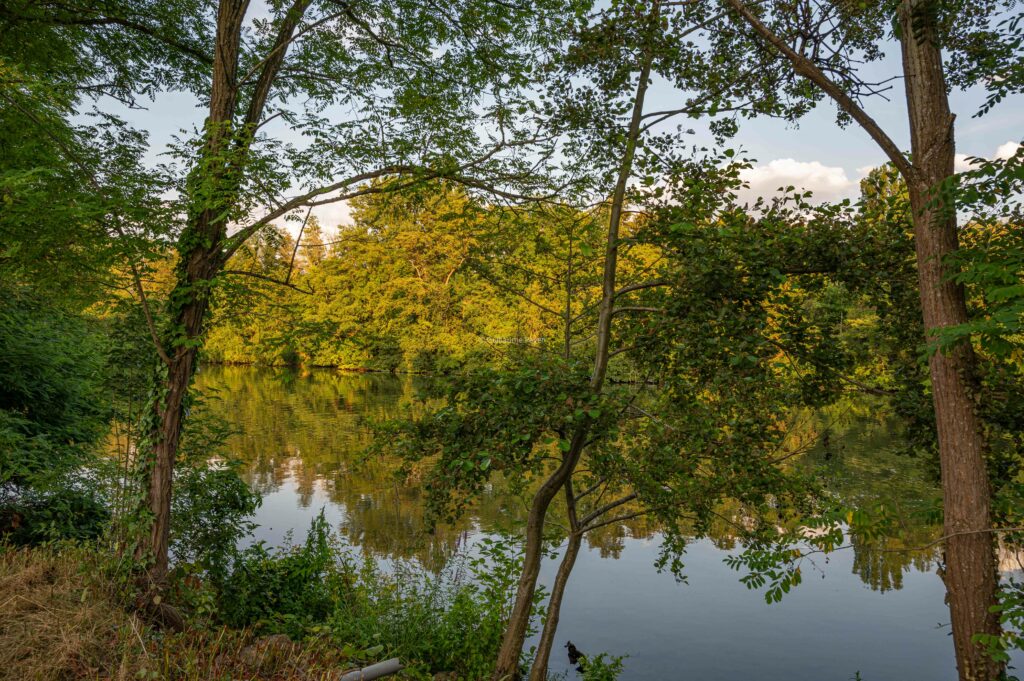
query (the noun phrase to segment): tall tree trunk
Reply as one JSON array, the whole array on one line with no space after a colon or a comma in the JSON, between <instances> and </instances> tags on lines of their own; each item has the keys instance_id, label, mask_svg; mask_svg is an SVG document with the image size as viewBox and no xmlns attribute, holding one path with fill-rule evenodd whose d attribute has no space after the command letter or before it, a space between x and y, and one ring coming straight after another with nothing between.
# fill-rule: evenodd
<instances>
[{"instance_id":1,"label":"tall tree trunk","mask_svg":"<svg viewBox=\"0 0 1024 681\"><path fill-rule=\"evenodd\" d=\"M988 609L996 603L998 579L990 517L990 495L984 455L985 445L975 405L974 356L970 343L964 340L948 351L930 355L929 368L937 428L944 502L945 576L958 669L961 681L991 681L1002 677L1003 665L990 659L971 639L976 634L1000 634L999 618ZM942 60L930 1L903 0L900 13L903 68L911 134L912 162L917 175L906 178L913 212L921 305L927 341L932 342L934 330L968 322L963 287L950 282L942 261L958 248L957 221L954 207L938 201L934 189L954 174L954 118L950 113Z\"/></svg>"},{"instance_id":2,"label":"tall tree trunk","mask_svg":"<svg viewBox=\"0 0 1024 681\"><path fill-rule=\"evenodd\" d=\"M963 288L949 281L943 261L958 248L955 206L943 205L935 190L954 174L954 119L950 111L936 23L936 0L901 0L899 8L903 70L911 135L912 159L908 160L891 138L844 90L809 59L766 26L743 0L725 0L757 33L790 61L796 73L806 78L828 95L871 136L906 180L913 214L920 297L926 340L931 341L935 330L968 321ZM988 658L971 639L977 634L997 635L1002 631L997 617L988 609L997 603L998 581L990 515L990 496L985 463L985 445L979 417L975 411L974 353L966 340L944 352L931 355L929 361L944 500L945 579L960 681L994 681L1004 676L1004 666Z\"/></svg>"},{"instance_id":3,"label":"tall tree trunk","mask_svg":"<svg viewBox=\"0 0 1024 681\"><path fill-rule=\"evenodd\" d=\"M176 267L176 281L168 300L168 320L161 340L169 360L160 368L153 385L149 413L144 427L145 447L140 460L141 484L145 498L142 505L149 530L137 539L135 559L148 563L147 575L150 589L160 590L168 571L173 471L181 435L184 412L194 370L203 323L208 304L210 282L223 265L219 255L226 228L225 215L233 194L231 185L233 164L227 158L232 141L232 128L238 97L237 73L241 42L241 30L249 0L221 0L219 4L210 95L210 107L205 126L206 139L200 153L202 157L189 180L189 216L178 242L179 261Z\"/></svg>"},{"instance_id":4,"label":"tall tree trunk","mask_svg":"<svg viewBox=\"0 0 1024 681\"><path fill-rule=\"evenodd\" d=\"M312 0L294 0L282 17L274 43L264 59L239 125L235 127L240 85L238 75L243 23L250 0L219 0L208 115L204 131L206 138L197 164L188 182L189 215L177 247L180 259L176 271L176 280L168 302L168 321L162 342L168 356L156 379L145 431L148 449L140 463L142 486L146 496L143 506L150 524L146 536L140 537L135 550L136 559L149 561L148 577L152 588L159 589L167 575L173 471L182 430L183 419L209 302L211 284L225 264L224 244L227 237L227 219L237 202L237 194L254 135L295 31Z\"/></svg>"},{"instance_id":5,"label":"tall tree trunk","mask_svg":"<svg viewBox=\"0 0 1024 681\"><path fill-rule=\"evenodd\" d=\"M146 435L151 444L148 461L143 463L143 489L146 495L144 505L150 517L149 531L136 547L136 559L151 561L147 575L152 588L160 589L168 572L171 505L174 463L179 445L187 396L194 371L197 352L196 346L189 346L172 353L170 364L161 370L157 378L149 431ZM174 320L174 328L183 330L186 337L194 339L199 336L207 304L206 297L197 297L184 306ZM186 272L189 282L206 281L209 277ZM173 338L166 338L167 347ZM180 283L175 289L184 288Z\"/></svg>"},{"instance_id":6,"label":"tall tree trunk","mask_svg":"<svg viewBox=\"0 0 1024 681\"><path fill-rule=\"evenodd\" d=\"M530 619L542 555L544 523L549 506L558 491L570 478L582 453L589 435L589 423L585 421L574 430L570 445L559 466L544 482L534 496L528 513L524 547L524 564L518 584L516 598L498 655L492 681L510 681L519 677L519 663ZM653 55L648 50L643 57L622 159L611 203L602 285L603 295L599 310L594 366L589 387L596 393L602 390L608 366L612 318L614 309L619 235L628 181L632 174L633 163L640 134L645 97L650 78ZM657 26L660 3L656 1L652 10L652 26Z\"/></svg>"}]
</instances>

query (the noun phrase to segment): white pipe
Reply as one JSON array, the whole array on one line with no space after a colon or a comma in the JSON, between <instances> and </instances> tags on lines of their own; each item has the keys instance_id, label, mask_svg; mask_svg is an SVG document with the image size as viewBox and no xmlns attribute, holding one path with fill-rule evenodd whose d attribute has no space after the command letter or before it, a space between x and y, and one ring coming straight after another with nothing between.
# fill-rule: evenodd
<instances>
[{"instance_id":1,"label":"white pipe","mask_svg":"<svg viewBox=\"0 0 1024 681\"><path fill-rule=\"evenodd\" d=\"M361 669L349 672L340 677L339 681L368 681L392 675L402 670L404 667L398 658L393 658L366 667Z\"/></svg>"}]
</instances>

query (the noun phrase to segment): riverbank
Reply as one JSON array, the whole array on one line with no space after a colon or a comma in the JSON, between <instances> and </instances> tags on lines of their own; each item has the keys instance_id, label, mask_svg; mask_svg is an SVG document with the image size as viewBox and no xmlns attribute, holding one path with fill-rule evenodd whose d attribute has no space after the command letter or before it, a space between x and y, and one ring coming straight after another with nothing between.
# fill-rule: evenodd
<instances>
[{"instance_id":1,"label":"riverbank","mask_svg":"<svg viewBox=\"0 0 1024 681\"><path fill-rule=\"evenodd\" d=\"M254 681L306 681L335 679L367 662L325 637L307 637L297 642L281 634L264 634L256 627L236 629L192 617L183 632L163 631L126 607L126 596L111 578L111 561L92 549L80 547L0 549L0 592L5 596L0 606L0 678L12 680L91 679L170 679L182 681L207 681L211 679L248 679Z\"/></svg>"},{"instance_id":2,"label":"riverbank","mask_svg":"<svg viewBox=\"0 0 1024 681\"><path fill-rule=\"evenodd\" d=\"M325 639L309 638L298 644L281 635L262 635L253 628L238 629L190 620L185 632L164 632L125 607L126 599L110 576L110 562L93 549L69 546L58 549L52 547L0 549L0 592L5 596L0 608L0 678L13 680L88 679L174 679L184 681L218 679L297 681L337 677L339 672L358 667L356 661Z\"/></svg>"},{"instance_id":3,"label":"riverbank","mask_svg":"<svg viewBox=\"0 0 1024 681\"><path fill-rule=\"evenodd\" d=\"M29 547L0 546L0 680L157 679L175 681L205 681L211 679L286 681L338 680L347 673L390 658L399 658L406 668L393 678L426 680L487 679L505 617L507 584L499 580L479 586L472 571L449 581L412 572L384 574L369 561L358 562L325 540L326 527L322 520L313 526L305 544L271 552L259 546L239 552L223 575L198 574L181 565L173 571L170 586L161 597L182 613L184 628L168 630L139 612L127 572L114 556L99 546L70 544Z\"/></svg>"}]
</instances>

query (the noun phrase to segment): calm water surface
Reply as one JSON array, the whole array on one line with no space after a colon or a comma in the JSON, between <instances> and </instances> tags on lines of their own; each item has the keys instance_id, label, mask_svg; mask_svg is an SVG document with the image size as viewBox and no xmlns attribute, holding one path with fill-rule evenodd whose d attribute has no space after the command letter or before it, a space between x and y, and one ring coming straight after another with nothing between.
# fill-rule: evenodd
<instances>
[{"instance_id":1,"label":"calm water surface","mask_svg":"<svg viewBox=\"0 0 1024 681\"><path fill-rule=\"evenodd\" d=\"M711 681L848 681L858 675L866 681L954 681L956 676L943 588L933 555L846 549L804 567L805 582L776 605L766 605L761 592L747 590L722 561L731 551L729 537L695 542L686 553L686 584L654 569L660 541L653 529L634 525L607 529L581 551L564 600L557 640L572 640L582 651L626 655L624 681L673 679ZM245 460L247 481L264 495L254 539L281 545L289 535L300 542L313 516L322 509L346 542L383 560L414 559L434 569L487 533L512 529L522 515L523 501L502 492L498 483L460 524L426 534L419 490L395 481L388 461L359 462L356 455L370 440L368 421L398 416L415 407L413 378L229 367L203 367L196 383L213 409L242 432L230 441L231 452ZM909 508L925 507L937 494L928 479L894 454L894 434L871 408L852 409L809 424L810 432L829 445L812 451L805 463L832 480L832 487L851 500L902 499ZM935 527L911 525L893 547L922 545L938 535ZM551 669L578 678L559 652ZM541 578L549 584L558 563L547 560Z\"/></svg>"}]
</instances>

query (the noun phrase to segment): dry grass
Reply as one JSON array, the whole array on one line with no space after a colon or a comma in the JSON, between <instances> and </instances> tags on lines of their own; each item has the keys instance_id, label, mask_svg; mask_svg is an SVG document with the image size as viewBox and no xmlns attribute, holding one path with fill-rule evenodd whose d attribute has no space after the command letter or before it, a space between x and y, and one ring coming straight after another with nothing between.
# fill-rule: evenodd
<instances>
[{"instance_id":1,"label":"dry grass","mask_svg":"<svg viewBox=\"0 0 1024 681\"><path fill-rule=\"evenodd\" d=\"M118 607L110 595L102 592L99 580L87 573L78 550L59 553L48 550L19 550L7 549L0 556L0 676L9 679L71 679L110 676L116 664L111 655L118 647L121 630L139 625Z\"/></svg>"},{"instance_id":2,"label":"dry grass","mask_svg":"<svg viewBox=\"0 0 1024 681\"><path fill-rule=\"evenodd\" d=\"M137 679L291 681L311 681L335 677L348 666L337 649L322 642L298 644L280 636L258 638L250 632L217 627L191 630L176 635L158 632L121 607L98 555L85 549L13 549L0 547L0 679L15 681L101 679L132 680Z\"/></svg>"}]
</instances>

